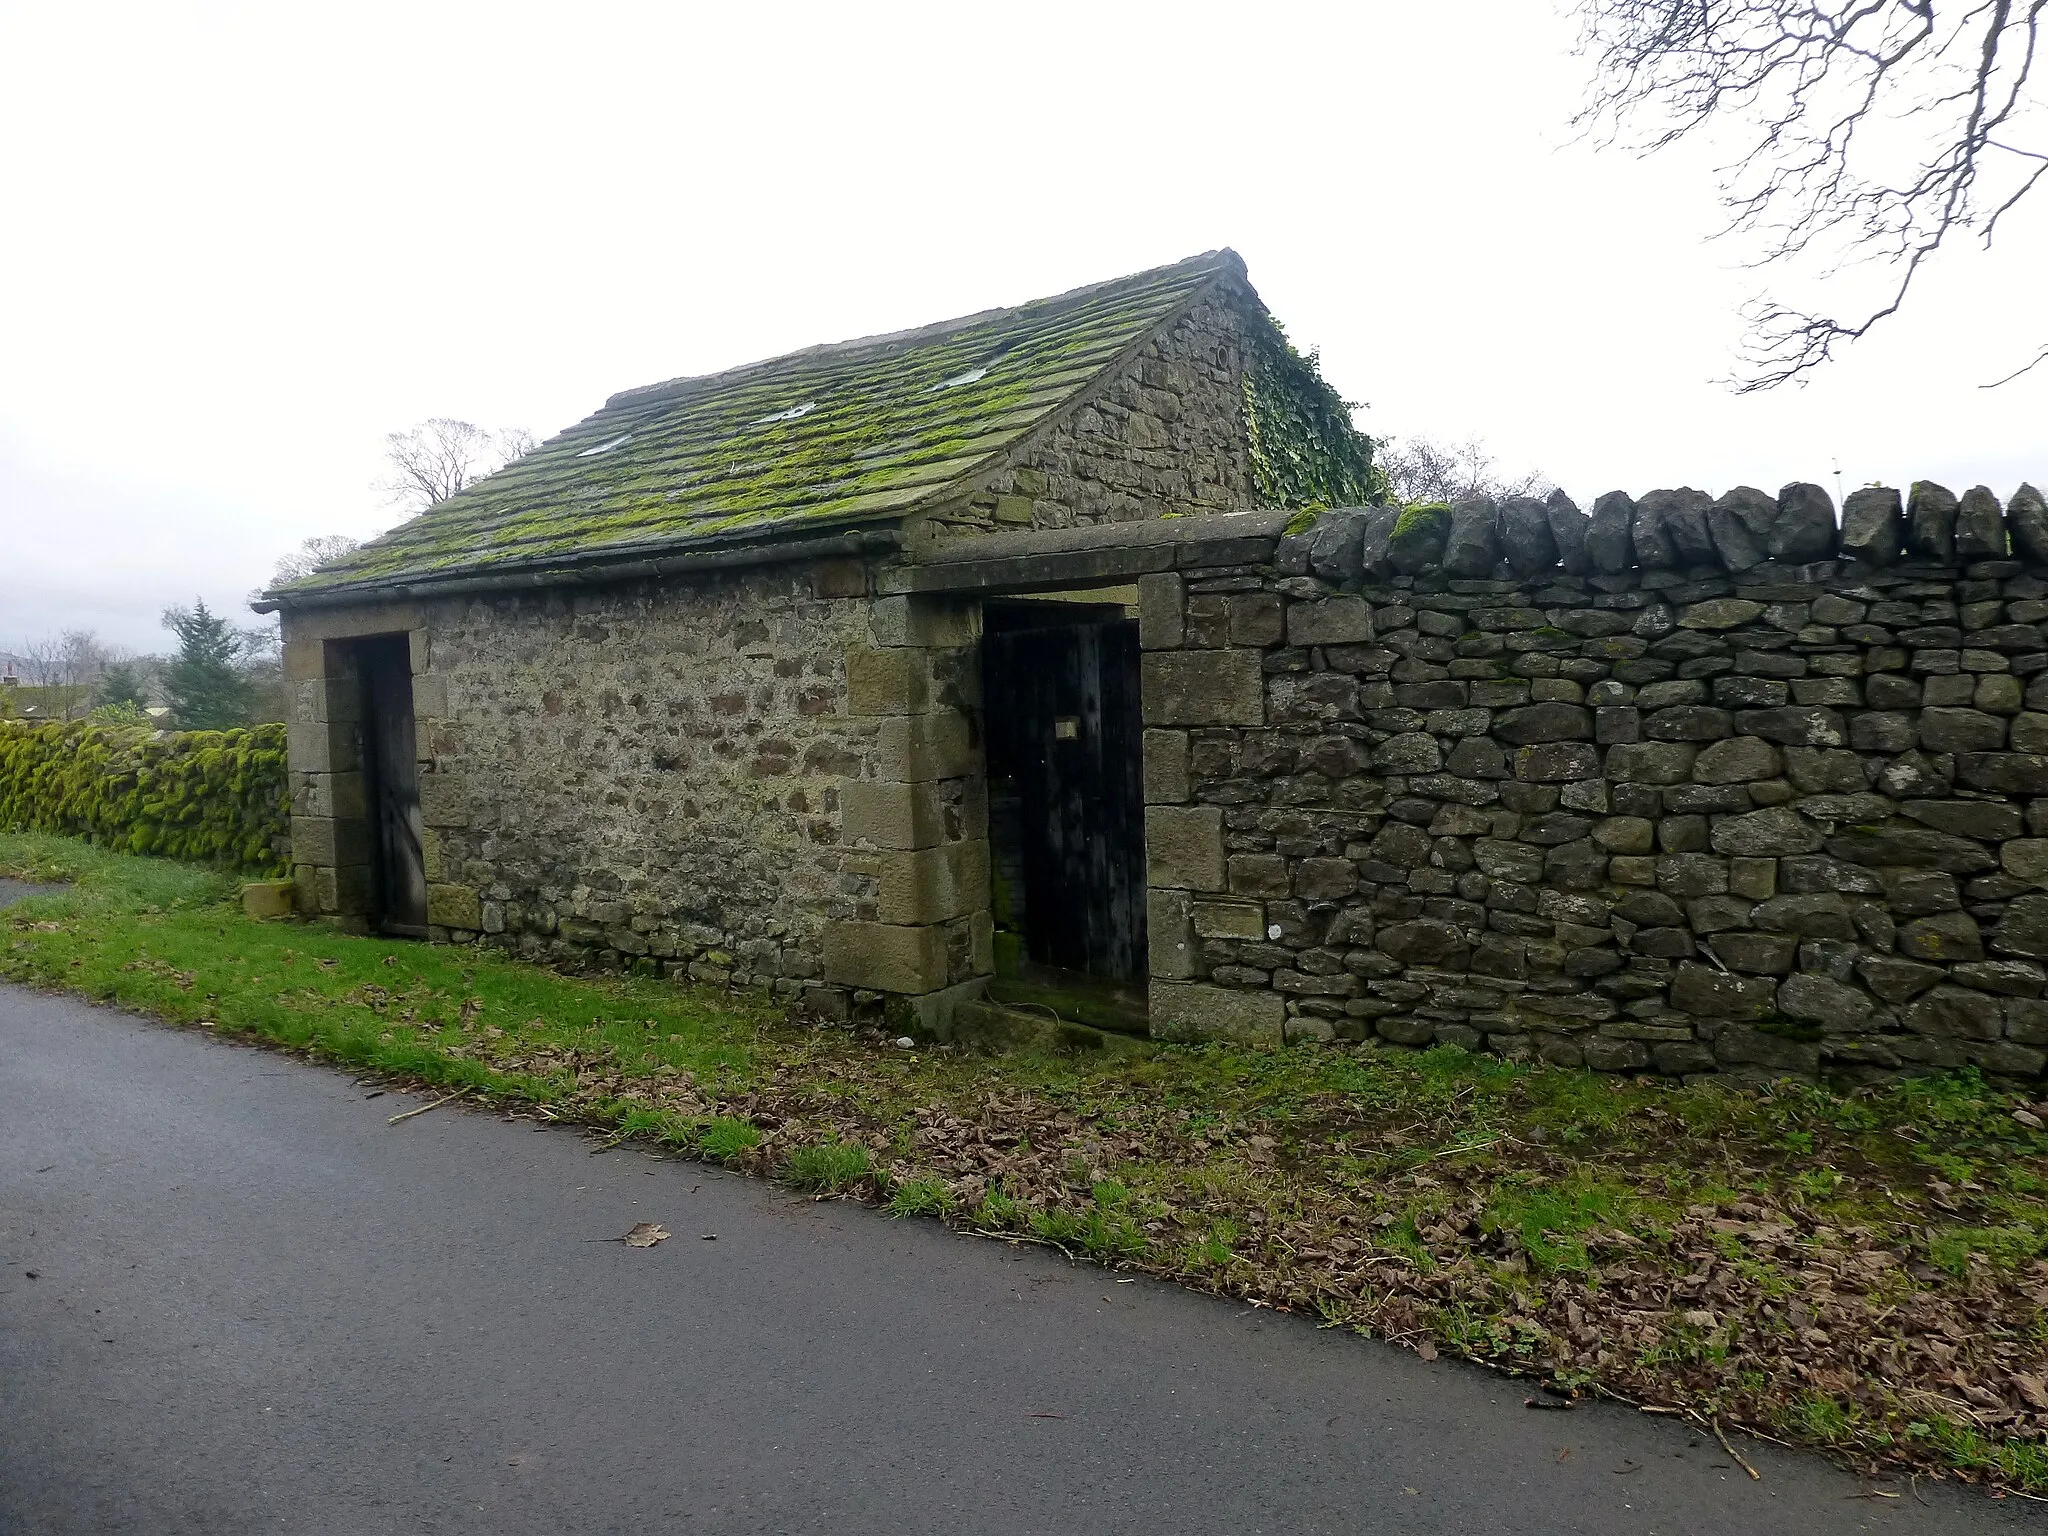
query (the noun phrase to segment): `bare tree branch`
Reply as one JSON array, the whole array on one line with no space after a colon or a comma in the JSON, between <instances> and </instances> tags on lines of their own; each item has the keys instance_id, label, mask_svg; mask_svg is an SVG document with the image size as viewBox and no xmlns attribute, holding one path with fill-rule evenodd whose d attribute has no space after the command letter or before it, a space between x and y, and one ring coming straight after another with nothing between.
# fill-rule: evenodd
<instances>
[{"instance_id":1,"label":"bare tree branch","mask_svg":"<svg viewBox=\"0 0 2048 1536\"><path fill-rule=\"evenodd\" d=\"M520 427L493 432L464 421L435 417L404 432L388 433L386 455L392 474L375 487L393 504L418 512L446 500L478 480L531 451L536 441L533 433Z\"/></svg>"},{"instance_id":2,"label":"bare tree branch","mask_svg":"<svg viewBox=\"0 0 2048 1536\"><path fill-rule=\"evenodd\" d=\"M1759 267L1812 258L1834 294L1854 268L1871 267L1888 274L1881 289L1837 314L1767 297L1752 305L1738 390L1748 392L1802 379L1905 306L1923 269L1954 236L1970 233L1990 245L2006 215L2048 177L2048 113L2031 92L2048 0L1960 0L1937 10L1934 0L1575 0L1582 17L1581 51L1595 63L1595 86L1579 123L1649 153L1713 127L1735 131L1744 147L1720 172L1727 234L1752 239Z\"/></svg>"},{"instance_id":3,"label":"bare tree branch","mask_svg":"<svg viewBox=\"0 0 2048 1536\"><path fill-rule=\"evenodd\" d=\"M1419 437L1380 439L1375 452L1376 465L1385 473L1393 498L1401 503L1452 502L1486 496L1499 500L1526 495L1544 495L1555 487L1546 476L1533 470L1516 477L1498 472L1495 461L1477 438L1455 446Z\"/></svg>"}]
</instances>

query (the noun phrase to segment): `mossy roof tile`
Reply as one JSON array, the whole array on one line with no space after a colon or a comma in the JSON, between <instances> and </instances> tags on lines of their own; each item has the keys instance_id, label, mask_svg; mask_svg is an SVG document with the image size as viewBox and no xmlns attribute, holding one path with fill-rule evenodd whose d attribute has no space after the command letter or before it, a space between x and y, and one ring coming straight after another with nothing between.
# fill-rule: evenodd
<instances>
[{"instance_id":1,"label":"mossy roof tile","mask_svg":"<svg viewBox=\"0 0 2048 1536\"><path fill-rule=\"evenodd\" d=\"M923 505L943 502L1028 433L1068 406L1126 352L1183 310L1218 274L1243 272L1227 250L1006 310L991 311L898 334L818 347L715 374L672 381L615 395L596 413L464 491L275 594L281 598L501 571L745 537L773 538L901 517Z\"/></svg>"}]
</instances>

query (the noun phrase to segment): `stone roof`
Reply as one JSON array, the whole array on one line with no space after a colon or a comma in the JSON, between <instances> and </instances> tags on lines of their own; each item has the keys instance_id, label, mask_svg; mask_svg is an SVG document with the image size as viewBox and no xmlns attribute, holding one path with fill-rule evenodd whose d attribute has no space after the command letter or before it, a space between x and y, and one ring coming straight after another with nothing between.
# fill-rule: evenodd
<instances>
[{"instance_id":1,"label":"stone roof","mask_svg":"<svg viewBox=\"0 0 2048 1536\"><path fill-rule=\"evenodd\" d=\"M783 538L899 519L957 496L1030 432L1063 413L1220 280L1244 280L1242 260L1226 249L1015 308L990 311L905 332L825 345L717 373L630 390L525 456L381 537L268 595L283 600L497 574L532 573L708 545Z\"/></svg>"}]
</instances>

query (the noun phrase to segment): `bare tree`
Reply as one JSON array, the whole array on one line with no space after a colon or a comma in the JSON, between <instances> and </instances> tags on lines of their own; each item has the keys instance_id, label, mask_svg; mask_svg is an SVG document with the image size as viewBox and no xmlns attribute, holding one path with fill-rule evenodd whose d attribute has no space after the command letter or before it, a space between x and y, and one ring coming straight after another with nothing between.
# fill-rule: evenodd
<instances>
[{"instance_id":1,"label":"bare tree","mask_svg":"<svg viewBox=\"0 0 2048 1536\"><path fill-rule=\"evenodd\" d=\"M302 541L298 549L279 557L275 565L270 585L276 587L311 574L322 566L359 548L359 541L349 536L336 534L309 537Z\"/></svg>"},{"instance_id":2,"label":"bare tree","mask_svg":"<svg viewBox=\"0 0 2048 1536\"><path fill-rule=\"evenodd\" d=\"M523 428L489 430L468 422L436 417L403 432L388 433L386 455L392 473L375 487L392 503L417 513L444 500L530 451L537 444L533 433Z\"/></svg>"},{"instance_id":3,"label":"bare tree","mask_svg":"<svg viewBox=\"0 0 2048 1536\"><path fill-rule=\"evenodd\" d=\"M1597 82L1580 122L1626 134L1639 149L1656 150L1723 124L1738 135L1739 150L1719 173L1729 233L1755 238L1758 266L1811 260L1836 293L1847 268L1865 267L1876 284L1838 314L1765 297L1752 303L1737 389L1747 393L1802 378L1904 306L1923 268L1954 237L1973 236L1990 245L2010 211L2048 174L2048 110L2030 91L2048 0L1957 0L1937 14L1934 0L1574 0L1582 19L1581 51L1594 61ZM2045 349L2000 384L2048 360Z\"/></svg>"},{"instance_id":4,"label":"bare tree","mask_svg":"<svg viewBox=\"0 0 2048 1536\"><path fill-rule=\"evenodd\" d=\"M89 630L70 630L53 637L44 637L28 642L18 657L21 680L30 686L88 688L95 684L105 669L117 659L116 653L99 641L95 633Z\"/></svg>"},{"instance_id":5,"label":"bare tree","mask_svg":"<svg viewBox=\"0 0 2048 1536\"><path fill-rule=\"evenodd\" d=\"M1495 461L1477 438L1455 446L1419 436L1379 440L1375 453L1376 464L1386 475L1393 498L1400 502L1453 502L1484 495L1498 500L1521 495L1543 495L1555 487L1541 472L1531 471L1515 476L1499 472Z\"/></svg>"}]
</instances>

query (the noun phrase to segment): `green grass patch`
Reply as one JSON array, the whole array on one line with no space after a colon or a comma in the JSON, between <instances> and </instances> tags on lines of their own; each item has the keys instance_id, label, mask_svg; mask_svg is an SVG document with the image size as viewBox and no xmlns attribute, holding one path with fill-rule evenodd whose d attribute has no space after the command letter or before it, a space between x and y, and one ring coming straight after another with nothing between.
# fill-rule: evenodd
<instances>
[{"instance_id":1,"label":"green grass patch","mask_svg":"<svg viewBox=\"0 0 2048 1536\"><path fill-rule=\"evenodd\" d=\"M786 1179L799 1188L834 1194L844 1193L854 1188L870 1173L872 1165L869 1150L864 1146L833 1142L799 1146L791 1152L784 1169Z\"/></svg>"}]
</instances>

